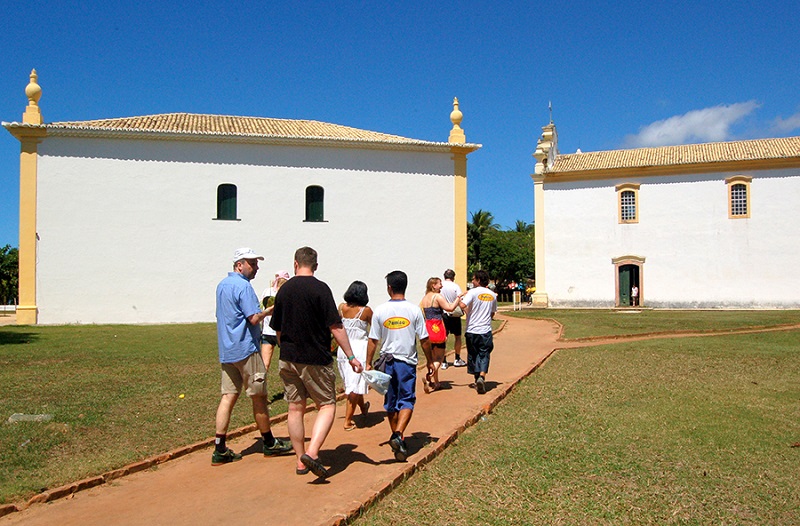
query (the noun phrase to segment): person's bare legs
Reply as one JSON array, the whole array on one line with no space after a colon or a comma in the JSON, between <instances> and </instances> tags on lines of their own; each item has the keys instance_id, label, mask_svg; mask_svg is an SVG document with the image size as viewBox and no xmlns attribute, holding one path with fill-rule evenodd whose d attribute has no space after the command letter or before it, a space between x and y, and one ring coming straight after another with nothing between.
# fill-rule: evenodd
<instances>
[{"instance_id":1,"label":"person's bare legs","mask_svg":"<svg viewBox=\"0 0 800 526\"><path fill-rule=\"evenodd\" d=\"M433 390L439 389L440 385L439 376L439 369L440 369L445 356L445 347L433 346L431 352L433 360L432 374L433 386Z\"/></svg>"},{"instance_id":2,"label":"person's bare legs","mask_svg":"<svg viewBox=\"0 0 800 526\"><path fill-rule=\"evenodd\" d=\"M305 436L304 419L306 408L306 401L301 402L292 402L288 404L287 425L290 438L293 447L296 454L297 469L305 469L305 465L300 461L300 457L305 453Z\"/></svg>"},{"instance_id":3,"label":"person's bare legs","mask_svg":"<svg viewBox=\"0 0 800 526\"><path fill-rule=\"evenodd\" d=\"M393 433L398 432L403 436L406 428L413 414L413 409L402 409L398 412L394 413L390 413L387 415L391 430Z\"/></svg>"},{"instance_id":4,"label":"person's bare legs","mask_svg":"<svg viewBox=\"0 0 800 526\"><path fill-rule=\"evenodd\" d=\"M456 335L458 336L454 336L454 351L455 359L461 359L462 336L460 335Z\"/></svg>"},{"instance_id":5,"label":"person's bare legs","mask_svg":"<svg viewBox=\"0 0 800 526\"><path fill-rule=\"evenodd\" d=\"M262 435L271 431L270 420L266 395L257 395L251 397L253 408L254 419L258 429Z\"/></svg>"},{"instance_id":6,"label":"person's bare legs","mask_svg":"<svg viewBox=\"0 0 800 526\"><path fill-rule=\"evenodd\" d=\"M357 406L363 407L363 396L356 393L348 393L346 401L346 410L344 426L346 430L352 429L356 425L353 421L353 417ZM362 400L359 403L359 398Z\"/></svg>"},{"instance_id":7,"label":"person's bare legs","mask_svg":"<svg viewBox=\"0 0 800 526\"><path fill-rule=\"evenodd\" d=\"M239 396L238 392L237 394L223 394L220 401L216 414L216 434L221 435L226 434L228 429L233 408Z\"/></svg>"},{"instance_id":8,"label":"person's bare legs","mask_svg":"<svg viewBox=\"0 0 800 526\"><path fill-rule=\"evenodd\" d=\"M260 354L264 363L266 369L269 370L270 363L274 352L274 346L268 343L262 343L260 349Z\"/></svg>"},{"instance_id":9,"label":"person's bare legs","mask_svg":"<svg viewBox=\"0 0 800 526\"><path fill-rule=\"evenodd\" d=\"M318 459L319 452L332 427L335 417L336 404L328 404L319 407L317 416L314 423L310 441L305 453L313 459Z\"/></svg>"}]
</instances>

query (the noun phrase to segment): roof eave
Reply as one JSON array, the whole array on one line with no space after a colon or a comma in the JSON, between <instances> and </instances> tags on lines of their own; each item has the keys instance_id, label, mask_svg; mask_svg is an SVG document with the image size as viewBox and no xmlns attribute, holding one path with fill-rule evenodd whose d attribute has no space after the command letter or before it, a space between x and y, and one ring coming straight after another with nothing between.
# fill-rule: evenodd
<instances>
[{"instance_id":1,"label":"roof eave","mask_svg":"<svg viewBox=\"0 0 800 526\"><path fill-rule=\"evenodd\" d=\"M565 171L545 171L543 175L545 182L565 182L608 179L673 175L683 175L697 173L728 172L748 170L762 170L800 167L800 156L790 157L698 163L693 163L655 166L650 165Z\"/></svg>"},{"instance_id":2,"label":"roof eave","mask_svg":"<svg viewBox=\"0 0 800 526\"><path fill-rule=\"evenodd\" d=\"M28 135L34 130L52 137L72 137L95 138L190 141L254 144L269 144L287 146L358 148L394 150L428 151L445 153L456 152L469 153L481 148L481 144L459 144L422 141L378 141L374 140L330 137L292 137L263 134L241 134L206 132L168 132L164 131L96 128L81 128L47 125L33 125L3 122L2 125L18 138L22 135Z\"/></svg>"}]
</instances>

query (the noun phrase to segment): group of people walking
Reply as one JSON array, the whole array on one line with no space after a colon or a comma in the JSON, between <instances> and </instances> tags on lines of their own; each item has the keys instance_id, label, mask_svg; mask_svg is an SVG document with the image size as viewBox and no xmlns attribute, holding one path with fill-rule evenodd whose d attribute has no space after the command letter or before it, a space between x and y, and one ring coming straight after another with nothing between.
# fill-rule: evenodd
<instances>
[{"instance_id":1,"label":"group of people walking","mask_svg":"<svg viewBox=\"0 0 800 526\"><path fill-rule=\"evenodd\" d=\"M357 409L365 416L371 407L364 397L370 389L362 372L376 367L391 378L383 402L391 432L389 444L397 461L405 461L409 454L404 435L412 416L416 399L418 341L426 357L426 371L423 387L427 394L442 388L438 372L446 367L445 342L447 333L455 335L455 366L466 366L478 394L486 393L485 379L493 346L491 322L497 309L497 295L487 288L489 277L484 270L473 273L471 287L464 293L454 281L455 273L447 269L444 282L436 276L428 280L425 295L418 306L406 300L407 275L398 269L385 276L389 301L370 309L367 285L355 280L344 293L344 303L337 306L329 286L314 276L318 264L316 250L304 246L294 253L294 277L281 270L260 303L250 283L264 258L249 248L238 249L233 256L233 271L217 285L217 322L219 353L222 372L221 398L216 417L216 435L212 466L241 460L241 456L226 446L226 437L232 409L243 389L251 397L256 424L263 438L263 452L265 456L296 453L296 474L312 473L322 479L329 475L319 458L319 452L334 423L336 407L335 373L331 353L331 338L338 344L337 363L346 396L344 430L356 429L354 416ZM267 405L266 373L275 347L279 347L279 372L288 406L289 443L271 435ZM306 444L304 415L309 397L318 409L309 440ZM467 362L461 359L461 318L466 313Z\"/></svg>"}]
</instances>

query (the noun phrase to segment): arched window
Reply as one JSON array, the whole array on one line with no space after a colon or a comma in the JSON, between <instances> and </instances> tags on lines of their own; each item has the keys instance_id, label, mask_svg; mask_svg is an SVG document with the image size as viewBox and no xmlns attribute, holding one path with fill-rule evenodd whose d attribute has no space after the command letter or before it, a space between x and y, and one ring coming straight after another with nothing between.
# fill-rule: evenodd
<instances>
[{"instance_id":1,"label":"arched window","mask_svg":"<svg viewBox=\"0 0 800 526\"><path fill-rule=\"evenodd\" d=\"M306 188L306 210L305 221L310 222L324 222L324 189L319 186L310 186Z\"/></svg>"},{"instance_id":2,"label":"arched window","mask_svg":"<svg viewBox=\"0 0 800 526\"><path fill-rule=\"evenodd\" d=\"M217 214L216 219L223 220L237 220L237 189L236 185L230 184L222 184L218 186L217 193Z\"/></svg>"},{"instance_id":3,"label":"arched window","mask_svg":"<svg viewBox=\"0 0 800 526\"><path fill-rule=\"evenodd\" d=\"M638 201L638 196L639 184L626 183L616 186L618 198L618 217L619 223L638 223L639 219Z\"/></svg>"},{"instance_id":4,"label":"arched window","mask_svg":"<svg viewBox=\"0 0 800 526\"><path fill-rule=\"evenodd\" d=\"M738 218L750 218L750 184L753 177L743 176L735 176L730 178L726 179L726 183L728 190L728 204L729 218L733 219Z\"/></svg>"}]
</instances>

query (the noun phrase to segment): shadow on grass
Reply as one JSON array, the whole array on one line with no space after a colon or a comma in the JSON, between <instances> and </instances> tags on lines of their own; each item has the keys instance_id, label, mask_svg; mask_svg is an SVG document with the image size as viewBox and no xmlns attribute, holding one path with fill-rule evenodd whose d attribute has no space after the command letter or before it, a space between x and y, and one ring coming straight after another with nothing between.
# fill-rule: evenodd
<instances>
[{"instance_id":1,"label":"shadow on grass","mask_svg":"<svg viewBox=\"0 0 800 526\"><path fill-rule=\"evenodd\" d=\"M38 339L38 335L31 332L21 332L4 330L0 330L0 345L17 345L30 343Z\"/></svg>"}]
</instances>

